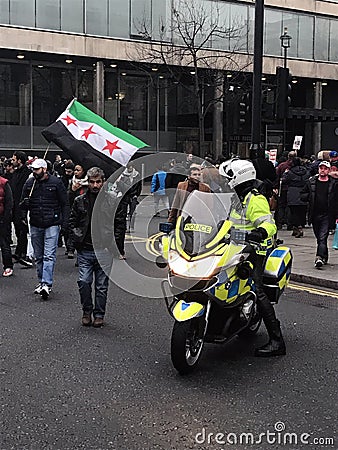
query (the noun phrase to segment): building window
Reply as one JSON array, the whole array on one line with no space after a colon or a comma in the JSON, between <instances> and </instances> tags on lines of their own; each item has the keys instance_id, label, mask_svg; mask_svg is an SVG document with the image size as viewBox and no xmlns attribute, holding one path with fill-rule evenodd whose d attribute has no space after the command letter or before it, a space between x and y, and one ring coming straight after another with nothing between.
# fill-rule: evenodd
<instances>
[{"instance_id":1,"label":"building window","mask_svg":"<svg viewBox=\"0 0 338 450\"><path fill-rule=\"evenodd\" d=\"M151 37L152 26L151 19L151 0L131 0L131 34L134 36L138 36L142 38L150 39Z\"/></svg>"},{"instance_id":2,"label":"building window","mask_svg":"<svg viewBox=\"0 0 338 450\"><path fill-rule=\"evenodd\" d=\"M274 10L266 10L265 17L265 25L264 48L264 54L270 55L281 56L281 48L280 37L282 33L282 12Z\"/></svg>"},{"instance_id":3,"label":"building window","mask_svg":"<svg viewBox=\"0 0 338 450\"><path fill-rule=\"evenodd\" d=\"M213 17L218 21L218 25L221 29L226 30L230 30L230 24L229 20L230 14L230 3L217 3L214 7ZM214 35L212 38L212 48L222 50L229 50L230 46L229 36L218 36Z\"/></svg>"},{"instance_id":4,"label":"building window","mask_svg":"<svg viewBox=\"0 0 338 450\"><path fill-rule=\"evenodd\" d=\"M298 55L297 53L298 58L311 59L313 60L314 48L314 17L309 15L299 15L298 30Z\"/></svg>"},{"instance_id":5,"label":"building window","mask_svg":"<svg viewBox=\"0 0 338 450\"><path fill-rule=\"evenodd\" d=\"M289 49L288 50L288 57L292 57L296 58L298 54L298 32L299 28L298 21L299 17L298 14L287 13L283 12L283 28L287 26L288 32L288 34L292 36L291 44ZM280 47L280 41L279 39L280 35L278 37L279 45Z\"/></svg>"},{"instance_id":6,"label":"building window","mask_svg":"<svg viewBox=\"0 0 338 450\"><path fill-rule=\"evenodd\" d=\"M33 143L34 147L46 146L46 142L41 134L41 130L55 121L74 97L76 96L76 73L75 69L71 69L51 67L45 67L33 66L32 70L33 92Z\"/></svg>"},{"instance_id":7,"label":"building window","mask_svg":"<svg viewBox=\"0 0 338 450\"><path fill-rule=\"evenodd\" d=\"M315 27L316 27L315 36L315 43L314 56L315 60L322 61L328 61L329 37L330 28L329 26L330 24L328 19L320 18L316 18Z\"/></svg>"},{"instance_id":8,"label":"building window","mask_svg":"<svg viewBox=\"0 0 338 450\"><path fill-rule=\"evenodd\" d=\"M10 0L10 24L15 25L31 27L35 27L35 0Z\"/></svg>"},{"instance_id":9,"label":"building window","mask_svg":"<svg viewBox=\"0 0 338 450\"><path fill-rule=\"evenodd\" d=\"M109 0L109 36L127 38L129 38L130 34L129 25L129 2L125 0Z\"/></svg>"},{"instance_id":10,"label":"building window","mask_svg":"<svg viewBox=\"0 0 338 450\"><path fill-rule=\"evenodd\" d=\"M84 18L83 13L84 9L83 0L72 0L72 3L68 0L61 0L61 30L66 31L84 33Z\"/></svg>"},{"instance_id":11,"label":"building window","mask_svg":"<svg viewBox=\"0 0 338 450\"><path fill-rule=\"evenodd\" d=\"M237 52L247 52L247 35L248 31L247 8L245 5L237 5L231 4L230 13L230 24L236 27L236 31L230 37L230 50Z\"/></svg>"},{"instance_id":12,"label":"building window","mask_svg":"<svg viewBox=\"0 0 338 450\"><path fill-rule=\"evenodd\" d=\"M338 62L338 21L336 20L330 20L330 41L329 56L329 60L334 62Z\"/></svg>"},{"instance_id":13,"label":"building window","mask_svg":"<svg viewBox=\"0 0 338 450\"><path fill-rule=\"evenodd\" d=\"M25 148L31 142L30 135L30 75L30 67L26 64L18 64L0 63L0 96L1 100L0 107L0 140L2 147L8 147Z\"/></svg>"},{"instance_id":14,"label":"building window","mask_svg":"<svg viewBox=\"0 0 338 450\"><path fill-rule=\"evenodd\" d=\"M108 0L86 0L86 33L101 36L108 36Z\"/></svg>"},{"instance_id":15,"label":"building window","mask_svg":"<svg viewBox=\"0 0 338 450\"><path fill-rule=\"evenodd\" d=\"M2 0L0 3L0 23L5 24L9 24L9 0Z\"/></svg>"},{"instance_id":16,"label":"building window","mask_svg":"<svg viewBox=\"0 0 338 450\"><path fill-rule=\"evenodd\" d=\"M152 39L160 41L161 40L167 41L170 40L170 26L171 8L171 4L170 0L153 0L152 7Z\"/></svg>"},{"instance_id":17,"label":"building window","mask_svg":"<svg viewBox=\"0 0 338 450\"><path fill-rule=\"evenodd\" d=\"M36 0L36 25L38 28L47 29L60 30L60 0Z\"/></svg>"}]
</instances>

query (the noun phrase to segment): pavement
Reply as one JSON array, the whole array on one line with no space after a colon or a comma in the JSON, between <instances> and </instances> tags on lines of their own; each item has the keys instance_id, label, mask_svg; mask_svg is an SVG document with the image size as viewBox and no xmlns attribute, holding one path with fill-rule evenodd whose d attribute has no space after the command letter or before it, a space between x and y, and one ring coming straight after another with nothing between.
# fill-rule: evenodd
<instances>
[{"instance_id":1,"label":"pavement","mask_svg":"<svg viewBox=\"0 0 338 450\"><path fill-rule=\"evenodd\" d=\"M338 250L333 250L332 247L333 236L331 234L328 239L329 257L328 264L319 269L314 267L314 263L316 252L316 240L314 236L312 228L308 227L303 229L305 237L299 238L291 237L292 231L282 230L278 231L278 238L283 240L285 245L291 248L293 256L293 262L291 280L320 287L325 287L338 290Z\"/></svg>"}]
</instances>

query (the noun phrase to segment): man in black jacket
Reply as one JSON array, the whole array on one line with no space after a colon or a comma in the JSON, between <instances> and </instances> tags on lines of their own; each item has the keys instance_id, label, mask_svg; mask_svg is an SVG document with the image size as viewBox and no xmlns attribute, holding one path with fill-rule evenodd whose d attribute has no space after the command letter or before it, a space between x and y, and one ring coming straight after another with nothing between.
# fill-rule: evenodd
<instances>
[{"instance_id":1,"label":"man in black jacket","mask_svg":"<svg viewBox=\"0 0 338 450\"><path fill-rule=\"evenodd\" d=\"M28 231L28 227L26 222L22 220L22 212L20 206L19 206L21 198L23 187L28 178L31 173L26 164L27 162L27 156L25 152L21 151L15 151L12 157L12 162L14 169L15 169L11 178L10 183L13 195L13 210L12 219L17 240L17 244L13 258L21 264L27 267L32 267L33 263L27 255L27 248L28 242L27 237Z\"/></svg>"},{"instance_id":2,"label":"man in black jacket","mask_svg":"<svg viewBox=\"0 0 338 450\"><path fill-rule=\"evenodd\" d=\"M42 159L36 159L31 165L34 177L28 179L23 188L22 195L22 199L20 204L23 209L30 212L31 239L37 268L38 284L34 292L41 295L44 300L48 299L53 282L53 276L56 259L56 253L60 227L66 224L67 218L67 195L65 187L60 178L50 175L47 171L47 162Z\"/></svg>"},{"instance_id":3,"label":"man in black jacket","mask_svg":"<svg viewBox=\"0 0 338 450\"><path fill-rule=\"evenodd\" d=\"M321 161L318 167L318 174L310 178L301 192L300 197L302 201L309 203L309 220L312 224L314 233L317 240L317 248L315 262L315 267L319 269L328 262L328 250L327 241L330 230L335 228L335 222L338 217L338 185L336 180L328 174L331 166L329 161Z\"/></svg>"},{"instance_id":4,"label":"man in black jacket","mask_svg":"<svg viewBox=\"0 0 338 450\"><path fill-rule=\"evenodd\" d=\"M77 197L74 201L70 216L69 225L69 229L73 242L78 253L78 260L79 270L78 285L83 313L82 320L82 326L88 326L92 325L98 329L102 326L106 308L109 278L108 274L110 271L111 261L110 252L114 237L113 216L108 204L103 203L98 205L99 212L93 218L93 209L99 193L104 183L104 173L99 167L93 167L87 171L88 181L88 191L84 194ZM93 276L95 276L95 291L94 306L92 299L92 288ZM92 315L94 319L92 322Z\"/></svg>"}]
</instances>

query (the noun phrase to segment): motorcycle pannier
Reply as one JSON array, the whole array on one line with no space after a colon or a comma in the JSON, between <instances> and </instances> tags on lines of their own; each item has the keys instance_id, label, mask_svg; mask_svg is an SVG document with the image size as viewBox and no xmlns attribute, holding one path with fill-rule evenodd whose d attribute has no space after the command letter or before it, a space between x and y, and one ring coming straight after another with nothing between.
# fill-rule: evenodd
<instances>
[{"instance_id":1,"label":"motorcycle pannier","mask_svg":"<svg viewBox=\"0 0 338 450\"><path fill-rule=\"evenodd\" d=\"M279 298L287 285L291 274L292 258L292 254L289 248L285 247L276 247L270 254L267 259L264 270L263 281L264 289L269 298L272 303L278 303Z\"/></svg>"}]
</instances>

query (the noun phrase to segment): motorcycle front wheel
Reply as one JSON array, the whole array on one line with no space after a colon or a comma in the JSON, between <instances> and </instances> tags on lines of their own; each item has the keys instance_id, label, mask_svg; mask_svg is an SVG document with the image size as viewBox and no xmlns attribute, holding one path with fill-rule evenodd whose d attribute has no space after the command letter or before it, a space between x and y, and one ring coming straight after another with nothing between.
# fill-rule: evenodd
<instances>
[{"instance_id":1,"label":"motorcycle front wheel","mask_svg":"<svg viewBox=\"0 0 338 450\"><path fill-rule=\"evenodd\" d=\"M194 318L184 322L175 322L172 333L171 344L171 356L172 362L176 370L182 375L192 372L198 363L203 348L204 340L204 329L203 324L205 324L205 320L203 316L202 318Z\"/></svg>"}]
</instances>

